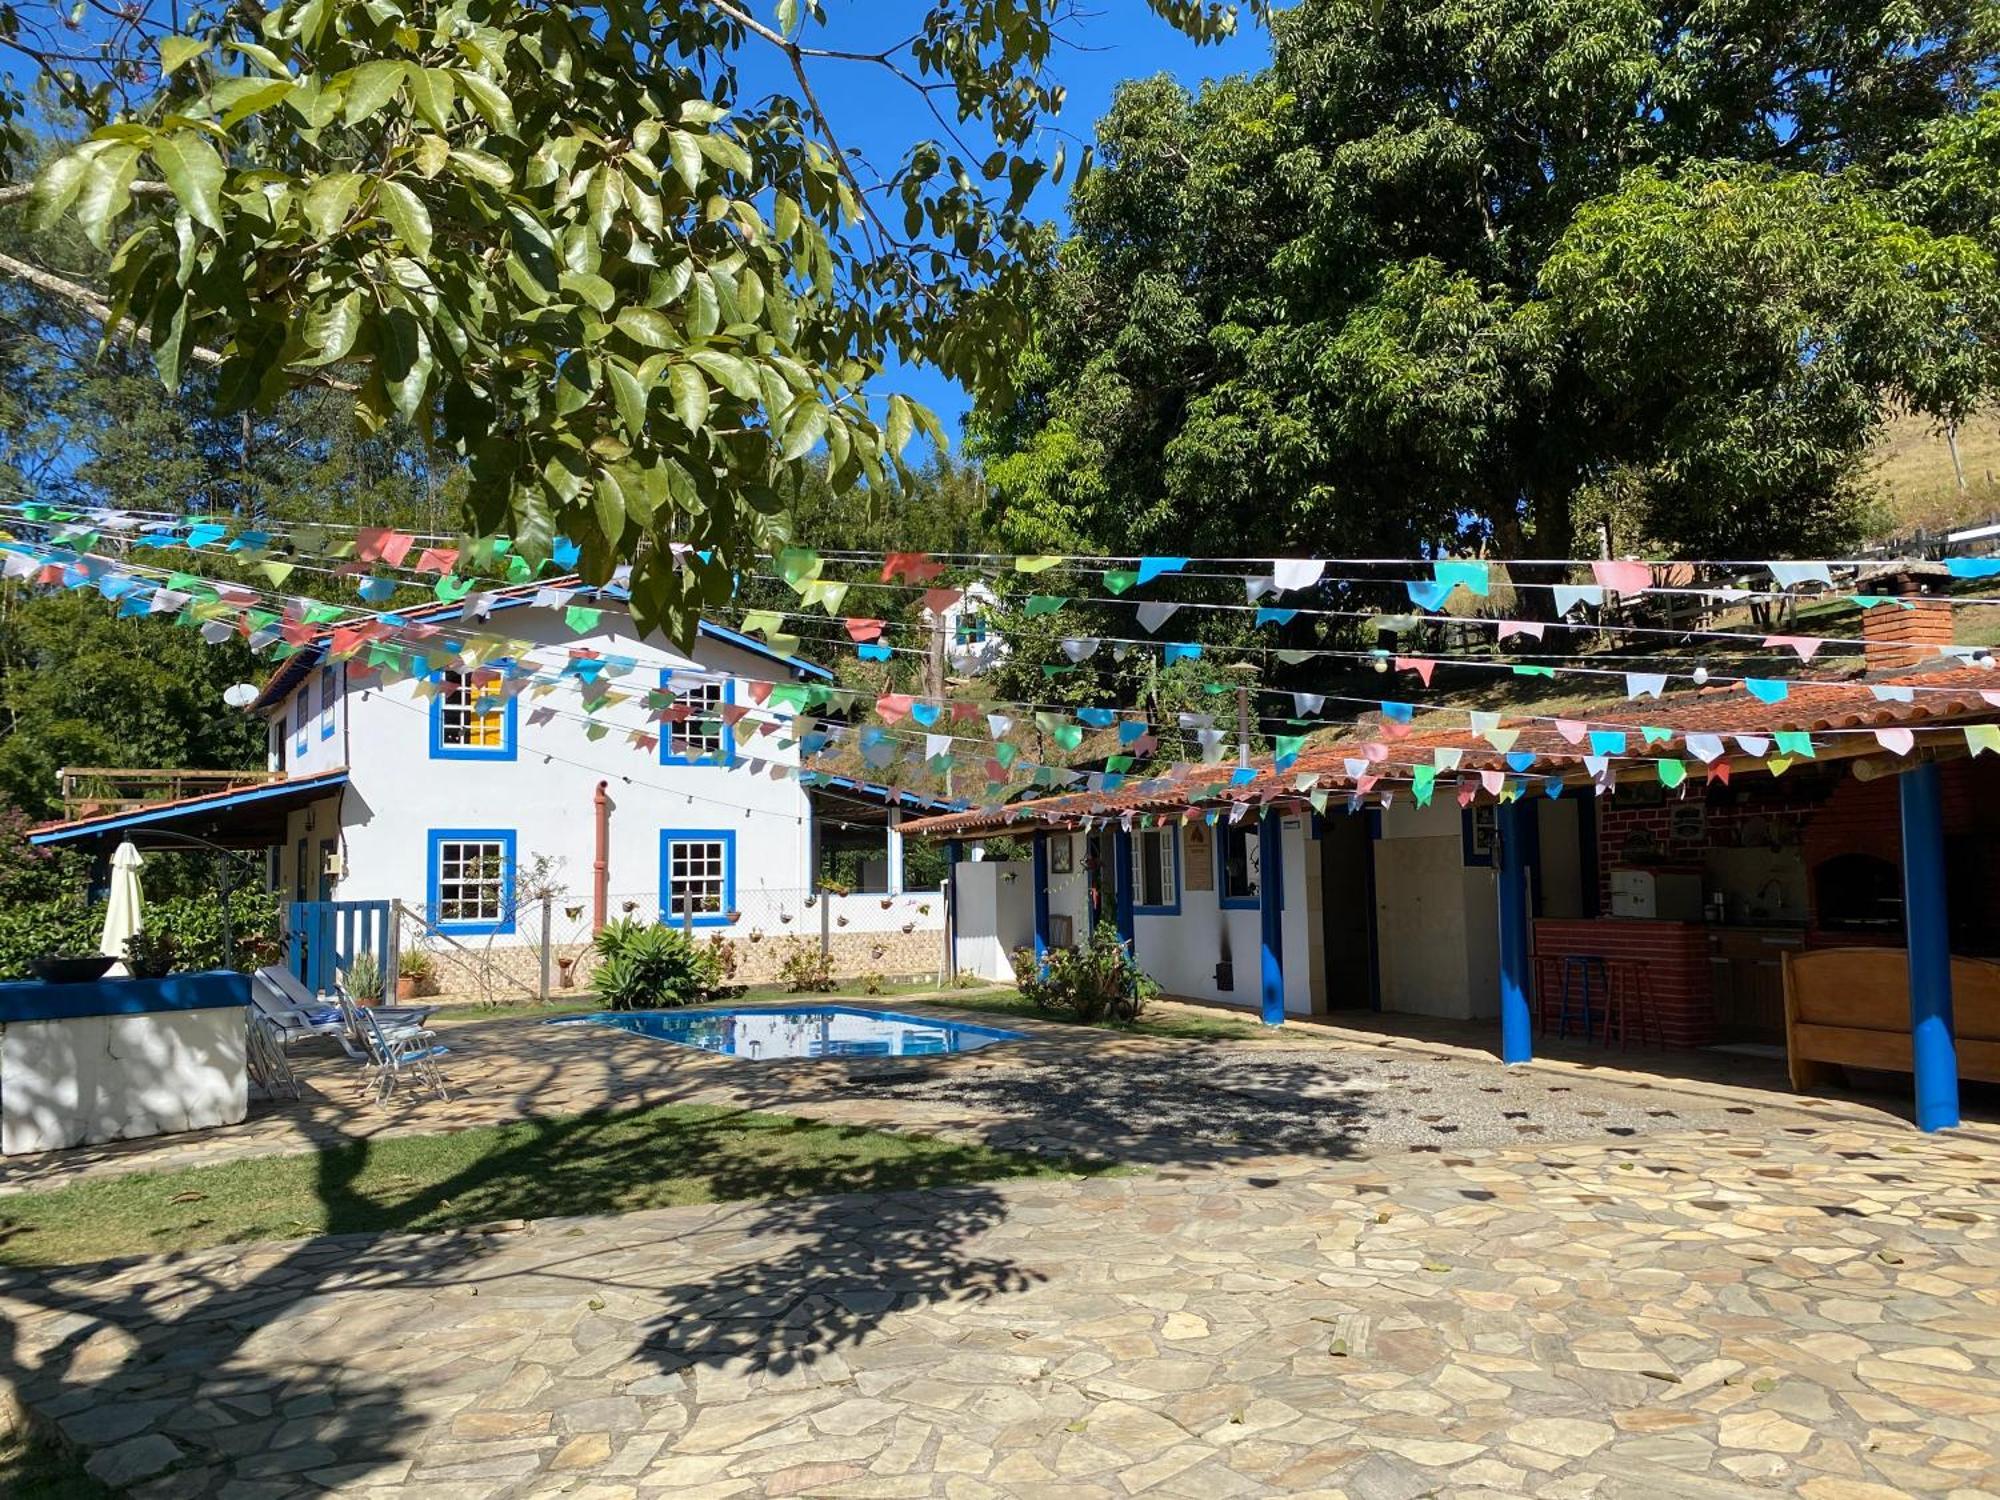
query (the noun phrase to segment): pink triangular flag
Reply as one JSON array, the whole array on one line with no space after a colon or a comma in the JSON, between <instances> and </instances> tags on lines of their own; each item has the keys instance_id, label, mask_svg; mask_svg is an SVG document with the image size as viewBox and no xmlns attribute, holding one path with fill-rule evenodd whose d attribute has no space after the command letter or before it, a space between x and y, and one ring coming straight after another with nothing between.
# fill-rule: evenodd
<instances>
[{"instance_id":1,"label":"pink triangular flag","mask_svg":"<svg viewBox=\"0 0 2000 1500\"><path fill-rule=\"evenodd\" d=\"M1766 637L1763 642L1764 647L1768 649L1791 648L1796 652L1800 660L1809 662L1823 643L1820 638L1782 635L1772 635Z\"/></svg>"},{"instance_id":2,"label":"pink triangular flag","mask_svg":"<svg viewBox=\"0 0 2000 1500\"><path fill-rule=\"evenodd\" d=\"M1555 728L1565 741L1573 745L1581 743L1588 732L1587 724L1581 721L1558 719L1553 723Z\"/></svg>"},{"instance_id":3,"label":"pink triangular flag","mask_svg":"<svg viewBox=\"0 0 2000 1500\"><path fill-rule=\"evenodd\" d=\"M1421 658L1405 657L1397 657L1394 662L1395 670L1400 671L1408 670L1417 673L1424 685L1429 686L1436 664L1434 660Z\"/></svg>"},{"instance_id":4,"label":"pink triangular flag","mask_svg":"<svg viewBox=\"0 0 2000 1500\"><path fill-rule=\"evenodd\" d=\"M1652 571L1648 563L1605 560L1592 563L1593 575L1600 586L1622 593L1639 593L1652 585Z\"/></svg>"}]
</instances>

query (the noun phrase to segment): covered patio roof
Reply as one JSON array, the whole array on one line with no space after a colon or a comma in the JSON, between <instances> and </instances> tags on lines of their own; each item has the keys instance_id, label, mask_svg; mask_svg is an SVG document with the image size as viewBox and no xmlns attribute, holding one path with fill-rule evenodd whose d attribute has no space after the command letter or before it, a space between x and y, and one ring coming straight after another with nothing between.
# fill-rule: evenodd
<instances>
[{"instance_id":1,"label":"covered patio roof","mask_svg":"<svg viewBox=\"0 0 2000 1500\"><path fill-rule=\"evenodd\" d=\"M35 846L86 846L95 841L193 839L211 846L236 849L260 849L282 842L288 813L346 785L349 778L345 767L309 775L50 825L31 831L28 841Z\"/></svg>"},{"instance_id":2,"label":"covered patio roof","mask_svg":"<svg viewBox=\"0 0 2000 1500\"><path fill-rule=\"evenodd\" d=\"M1412 763L1430 764L1437 749L1460 748L1458 771L1589 784L1590 730L1610 730L1628 735L1628 751L1614 758L1618 780L1634 783L1656 780L1659 759L1692 757L1688 775L1768 774L1767 762L1734 746L1708 764L1689 748L1689 737L1771 736L1783 732L1842 733L1842 740L1815 745L1815 760L1884 754L1871 730L1908 728L1922 745L1924 732L2000 721L2000 675L1984 667L1961 667L1874 677L1786 679L1786 697L1771 704L1752 697L1739 686L1718 686L1635 701L1612 700L1569 715L1494 713L1494 728L1513 737L1505 752L1467 724L1425 729L1385 719L1327 731L1281 770L1268 754L1252 760L1249 778L1217 787L1240 773L1227 763L1194 769L1212 774L1147 779L1110 791L1069 793L925 818L904 825L910 836L973 838L1029 827L1072 828L1091 818L1298 797L1313 789L1351 793L1377 773L1394 790L1407 787ZM1525 754L1534 758L1526 771L1508 760Z\"/></svg>"}]
</instances>

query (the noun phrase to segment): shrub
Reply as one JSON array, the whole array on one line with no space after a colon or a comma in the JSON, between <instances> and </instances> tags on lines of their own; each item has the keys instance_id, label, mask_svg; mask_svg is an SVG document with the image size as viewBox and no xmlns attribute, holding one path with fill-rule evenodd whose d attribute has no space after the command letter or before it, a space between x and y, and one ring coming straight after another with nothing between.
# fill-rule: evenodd
<instances>
[{"instance_id":1,"label":"shrub","mask_svg":"<svg viewBox=\"0 0 2000 1500\"><path fill-rule=\"evenodd\" d=\"M146 902L143 923L147 935L170 948L175 966L186 971L231 967L248 971L277 960L280 952L276 898L265 892L240 890L232 892L229 909L233 928L233 953L223 953L221 899L214 893ZM42 902L0 903L0 979L28 979L35 959L97 953L105 914L104 906L72 897Z\"/></svg>"},{"instance_id":2,"label":"shrub","mask_svg":"<svg viewBox=\"0 0 2000 1500\"><path fill-rule=\"evenodd\" d=\"M630 915L607 921L593 938L593 949L600 960L608 960L616 957L639 935L647 931L650 925Z\"/></svg>"},{"instance_id":3,"label":"shrub","mask_svg":"<svg viewBox=\"0 0 2000 1500\"><path fill-rule=\"evenodd\" d=\"M1083 946L1051 950L1044 962L1038 963L1031 949L1019 949L1012 958L1020 991L1039 1009L1066 1014L1079 1021L1094 1025L1108 1019L1125 1022L1135 1020L1160 988L1137 964L1112 923L1100 923Z\"/></svg>"},{"instance_id":4,"label":"shrub","mask_svg":"<svg viewBox=\"0 0 2000 1500\"><path fill-rule=\"evenodd\" d=\"M721 964L713 949L697 943L678 929L631 923L633 930L621 931L596 969L595 984L600 998L613 1010L689 1005L707 999L722 982ZM597 948L604 955L604 933L600 933Z\"/></svg>"},{"instance_id":5,"label":"shrub","mask_svg":"<svg viewBox=\"0 0 2000 1500\"><path fill-rule=\"evenodd\" d=\"M173 939L146 928L126 939L124 957L129 973L136 977L147 978L164 977L176 969L177 953Z\"/></svg>"},{"instance_id":6,"label":"shrub","mask_svg":"<svg viewBox=\"0 0 2000 1500\"><path fill-rule=\"evenodd\" d=\"M822 953L820 946L816 940L799 939L794 941L779 967L779 977L791 993L826 993L836 988L829 954Z\"/></svg>"}]
</instances>

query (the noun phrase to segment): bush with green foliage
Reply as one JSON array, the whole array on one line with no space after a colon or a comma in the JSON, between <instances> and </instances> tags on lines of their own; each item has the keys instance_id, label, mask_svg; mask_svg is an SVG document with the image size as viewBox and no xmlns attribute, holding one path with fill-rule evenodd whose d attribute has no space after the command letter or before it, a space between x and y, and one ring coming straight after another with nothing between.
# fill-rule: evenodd
<instances>
[{"instance_id":1,"label":"bush with green foliage","mask_svg":"<svg viewBox=\"0 0 2000 1500\"><path fill-rule=\"evenodd\" d=\"M829 954L823 953L817 940L799 939L793 942L779 966L779 977L790 993L827 993L836 987Z\"/></svg>"},{"instance_id":2,"label":"bush with green foliage","mask_svg":"<svg viewBox=\"0 0 2000 1500\"><path fill-rule=\"evenodd\" d=\"M173 965L178 971L231 967L247 971L276 960L280 951L276 897L264 892L238 891L231 894L230 908L234 952L223 953L221 899L216 895L178 897L145 905L144 928L149 940L171 952ZM97 953L103 927L105 905L69 898L0 906L0 979L30 978L32 964L39 958Z\"/></svg>"},{"instance_id":3,"label":"bush with green foliage","mask_svg":"<svg viewBox=\"0 0 2000 1500\"><path fill-rule=\"evenodd\" d=\"M1129 1022L1137 1019L1148 1002L1159 993L1160 985L1141 970L1112 923L1099 923L1085 945L1050 950L1045 961L1038 962L1030 948L1017 950L1012 959L1020 992L1039 1009L1063 1014L1090 1025L1109 1020Z\"/></svg>"},{"instance_id":4,"label":"bush with green foliage","mask_svg":"<svg viewBox=\"0 0 2000 1500\"><path fill-rule=\"evenodd\" d=\"M713 947L699 944L679 929L627 921L608 924L595 941L600 958L594 981L600 999L613 1010L682 1006L708 999L723 983L722 965Z\"/></svg>"}]
</instances>

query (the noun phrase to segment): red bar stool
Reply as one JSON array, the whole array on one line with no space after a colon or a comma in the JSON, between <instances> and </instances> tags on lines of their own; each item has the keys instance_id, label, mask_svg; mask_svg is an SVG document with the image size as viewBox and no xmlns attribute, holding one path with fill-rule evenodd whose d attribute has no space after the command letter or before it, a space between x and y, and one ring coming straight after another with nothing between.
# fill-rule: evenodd
<instances>
[{"instance_id":1,"label":"red bar stool","mask_svg":"<svg viewBox=\"0 0 2000 1500\"><path fill-rule=\"evenodd\" d=\"M1642 1046L1664 1046L1663 1029L1654 1006L1648 964L1642 960L1619 960L1611 963L1602 1037L1603 1046L1610 1046L1615 1026L1621 1050L1628 1049L1634 1023Z\"/></svg>"}]
</instances>

